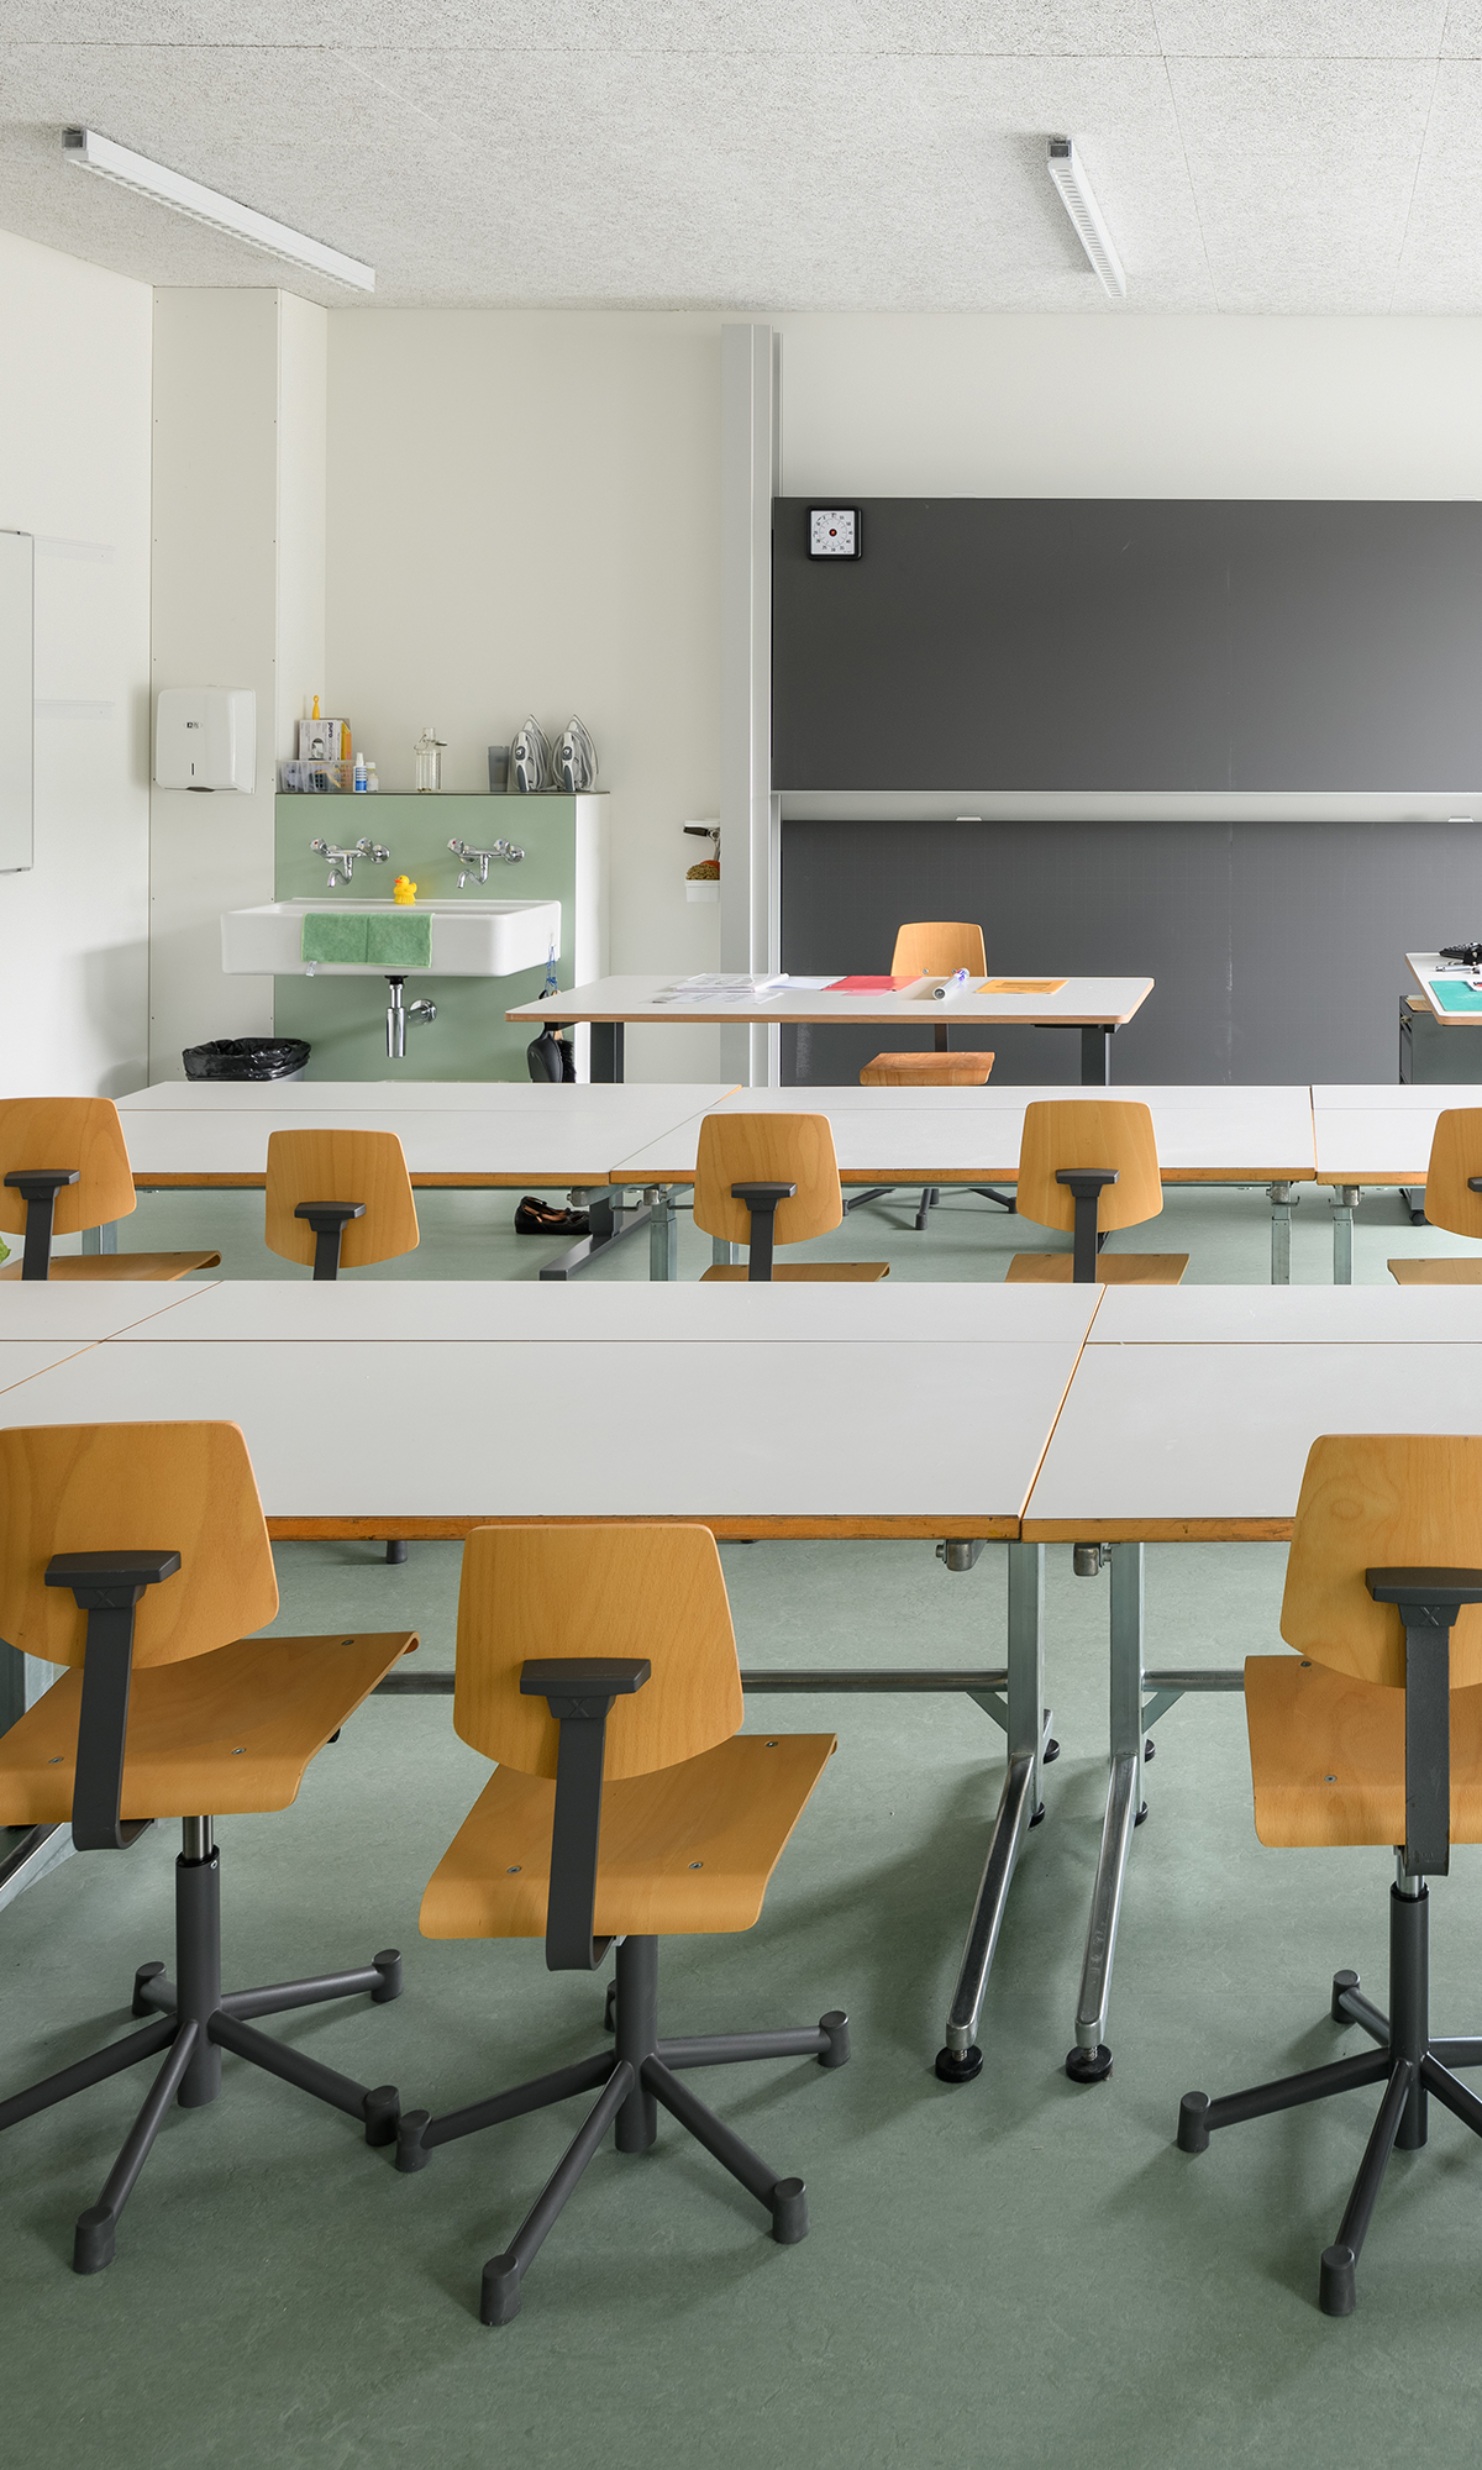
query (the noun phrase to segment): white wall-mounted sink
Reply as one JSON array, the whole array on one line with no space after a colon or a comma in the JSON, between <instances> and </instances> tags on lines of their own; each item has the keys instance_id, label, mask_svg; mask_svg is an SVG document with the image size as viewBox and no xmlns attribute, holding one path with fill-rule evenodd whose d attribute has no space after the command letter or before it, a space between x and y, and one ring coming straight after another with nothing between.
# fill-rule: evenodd
<instances>
[{"instance_id":1,"label":"white wall-mounted sink","mask_svg":"<svg viewBox=\"0 0 1482 2470\"><path fill-rule=\"evenodd\" d=\"M561 948L561 903L557 900L484 899L463 901L418 901L412 913L431 921L431 958L425 969L409 967L401 974L499 978L545 964L553 945L558 955ZM302 956L302 925L307 913L379 917L408 914L394 902L361 900L328 893L321 897L278 901L221 915L223 969L226 973L380 977L388 974L385 962L306 962Z\"/></svg>"}]
</instances>

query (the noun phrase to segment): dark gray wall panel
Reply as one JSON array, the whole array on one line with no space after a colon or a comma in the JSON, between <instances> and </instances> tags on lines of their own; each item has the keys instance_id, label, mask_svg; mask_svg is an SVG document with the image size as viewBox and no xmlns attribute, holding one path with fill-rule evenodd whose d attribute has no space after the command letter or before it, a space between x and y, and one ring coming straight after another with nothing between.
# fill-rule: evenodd
<instances>
[{"instance_id":1,"label":"dark gray wall panel","mask_svg":"<svg viewBox=\"0 0 1482 2470\"><path fill-rule=\"evenodd\" d=\"M778 500L774 528L774 784L786 790L1111 791L1461 791L1482 781L1482 506L1464 502L878 499L863 502L863 557L856 563L806 557L806 500Z\"/></svg>"},{"instance_id":2,"label":"dark gray wall panel","mask_svg":"<svg viewBox=\"0 0 1482 2470\"><path fill-rule=\"evenodd\" d=\"M1114 1041L1114 1073L1124 1081L1245 1083L1395 1079L1397 998L1411 989L1403 952L1482 934L1482 825L1231 823L886 823L786 821L782 841L782 967L801 973L887 970L897 923L907 918L967 918L984 924L991 969L1012 974L1146 974L1158 982L1141 1016ZM999 1055L996 1078L1037 1083L1076 1079L1080 1065L1074 1032L956 1032L956 1044L990 1043ZM875 1030L784 1033L784 1080L814 1085L850 1081L883 1040Z\"/></svg>"}]
</instances>

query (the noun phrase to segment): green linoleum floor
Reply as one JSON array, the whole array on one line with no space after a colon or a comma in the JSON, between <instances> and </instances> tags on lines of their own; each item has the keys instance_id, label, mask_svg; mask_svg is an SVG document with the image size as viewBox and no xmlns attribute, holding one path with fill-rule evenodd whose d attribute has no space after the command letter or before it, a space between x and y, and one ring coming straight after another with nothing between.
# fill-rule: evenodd
<instances>
[{"instance_id":1,"label":"green linoleum floor","mask_svg":"<svg viewBox=\"0 0 1482 2470\"><path fill-rule=\"evenodd\" d=\"M840 2075L803 2063L713 2071L701 2088L753 2143L809 2182L814 2231L795 2251L771 2243L759 2210L673 2128L639 2160L603 2152L530 2275L519 2322L497 2333L476 2322L479 2267L512 2229L569 2132L572 2112L523 2120L436 2154L425 2174L403 2179L340 2116L230 2060L216 2108L172 2115L125 2217L116 2265L91 2281L68 2271L72 2220L95 2195L143 2087L119 2079L0 2138L0 2313L6 2456L34 2470L551 2470L591 2459L612 2470L702 2459L710 2470L951 2464L1025 2470L1093 2460L1099 2470L1338 2470L1358 2453L1472 2470L1482 2394L1482 2150L1450 2119L1391 2172L1362 2266L1359 2315L1334 2325L1315 2309L1317 2254L1333 2234L1375 2105L1371 2094L1223 2132L1199 2161L1172 2148L1179 2094L1230 2089L1355 2046L1326 2020L1331 1972L1351 1963L1381 1997L1390 1863L1383 1853L1269 1853L1254 1841L1241 1709L1231 1697L1187 1698L1160 1724L1122 1921L1111 2020L1114 2078L1088 2090L1064 2078L1104 1783L1107 1580L1075 1580L1060 1549L1049 1553L1049 1687L1063 1748L1011 1897L987 2009L983 2077L954 2091L931 2073L1001 1773L998 1732L963 1699L754 1699L752 1721L839 1732L841 1744L750 1935L676 1946L665 1956L665 2021L676 2031L810 2021L836 2003L852 2014L856 2058ZM602 1983L545 1974L539 1947L433 1944L417 1937L419 1892L487 1771L453 1736L447 1698L374 1700L319 1759L292 1811L223 1823L227 1975L241 1985L404 1948L407 1990L398 2004L300 2012L265 2029L434 2109L460 2103L598 2045ZM748 1664L998 1661L1006 1555L950 1576L925 1544L729 1545L723 1557ZM134 1965L169 1950L172 1830L157 1829L126 1856L74 1859L0 1915L0 2086L17 2085L125 2028ZM395 1569L368 1546L281 1547L284 1629L419 1625L428 1662L451 1663L458 1550L420 1545ZM1149 1551L1149 1660L1221 1664L1276 1644L1281 1548L1192 1546ZM1027 1232L985 1203L950 1199L922 1238L902 1201L861 1211L822 1251L891 1259L897 1276L996 1278ZM428 1195L422 1252L388 1274L531 1277L555 1248L509 1231L515 1195ZM1191 1249L1198 1280L1264 1278L1268 1227L1262 1195L1171 1194L1155 1247ZM1446 2030L1482 2029L1477 1850L1462 1850L1435 1895L1435 2015ZM209 1194L148 1199L130 1231L150 1246L221 1239L229 1276L296 1275L261 1250L256 1199ZM1389 1251L1452 1248L1378 1197L1359 1216L1357 1276L1381 1280ZM1295 1276L1328 1277L1329 1211L1310 1195L1297 1215ZM598 1274L646 1275L642 1237ZM697 1275L709 1244L683 1226L681 1274Z\"/></svg>"},{"instance_id":2,"label":"green linoleum floor","mask_svg":"<svg viewBox=\"0 0 1482 2470\"><path fill-rule=\"evenodd\" d=\"M118 2081L6 2134L0 2268L9 2457L42 2470L552 2465L594 2457L608 2470L693 2458L738 2470L801 2454L825 2470L957 2460L1033 2470L1090 2456L1110 2470L1331 2463L1418 2451L1447 2470L1474 2462L1482 2372L1473 2332L1482 2286L1482 2155L1453 2121L1392 2172L1364 2261L1359 2316L1333 2325L1314 2308L1317 2252L1332 2235L1373 2109L1371 2095L1225 2132L1197 2162L1171 2146L1179 2093L1230 2088L1354 2045L1324 2019L1331 1971L1345 1963L1379 1986L1389 1865L1384 1854L1271 1854L1253 1840L1241 1711L1232 1699L1185 1700L1162 1724L1129 1879L1112 2012L1113 2080L1084 2090L1063 2077L1100 1815L1107 1580L1075 1580L1064 1550L1050 1554L1052 1692L1062 1751L1015 1886L987 2007L984 2076L952 2091L931 2072L1000 1772L995 1729L965 1701L756 1700L752 1720L839 1731L842 1748L801 1825L754 1933L674 1947L665 1958L666 2020L677 2031L807 2021L837 2002L853 2017L856 2059L837 2076L805 2063L713 2071L702 2088L756 2145L810 2183L814 2232L796 2251L775 2248L755 2207L673 2129L640 2160L604 2152L530 2275L519 2322L495 2333L475 2321L479 2267L517 2220L568 2130L564 2114L522 2121L437 2154L425 2174L403 2179L337 2115L231 2061L214 2110L173 2113L125 2218L116 2265L86 2282L67 2270L72 2217L95 2194L138 2095ZM228 1975L240 1985L404 1947L407 1991L397 2005L302 2013L267 2028L417 2104L452 2106L597 2045L602 1984L545 1974L539 1947L430 1944L416 1935L419 1890L486 1772L452 1734L447 1699L376 1700L321 1757L291 1812L222 1823ZM727 1546L724 1555L746 1661L980 1660L1001 1638L1004 1553L954 1577L920 1544ZM171 1832L160 1828L127 1856L73 1860L4 1915L3 2081L22 2082L123 2026L133 1965L168 1950ZM1160 1659L1223 1663L1275 1642L1281 1548L1183 1547L1149 1552L1149 1646ZM422 1545L396 1570L354 1545L283 1547L284 1627L421 1622L431 1660L450 1661L457 1548ZM1466 1850L1436 1893L1436 2011L1452 2030L1482 2025L1475 1903L1482 1861Z\"/></svg>"}]
</instances>

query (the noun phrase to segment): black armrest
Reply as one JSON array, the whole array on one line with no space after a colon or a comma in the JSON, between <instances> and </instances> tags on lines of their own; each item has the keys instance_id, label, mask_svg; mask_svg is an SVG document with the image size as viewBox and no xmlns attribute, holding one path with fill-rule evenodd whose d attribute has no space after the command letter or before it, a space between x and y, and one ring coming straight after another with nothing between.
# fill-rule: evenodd
<instances>
[{"instance_id":1,"label":"black armrest","mask_svg":"<svg viewBox=\"0 0 1482 2470\"><path fill-rule=\"evenodd\" d=\"M1057 1170L1055 1180L1072 1192L1074 1203L1074 1231L1073 1282L1078 1283L1094 1282L1096 1262L1101 1240L1098 1228L1099 1195L1102 1190L1119 1182L1119 1170L1106 1170L1068 1168Z\"/></svg>"},{"instance_id":2,"label":"black armrest","mask_svg":"<svg viewBox=\"0 0 1482 2470\"><path fill-rule=\"evenodd\" d=\"M768 1182L741 1182L731 1185L731 1197L742 1201L749 1213L748 1282L770 1282L772 1277L775 1233L775 1212L780 1201L796 1196L796 1183Z\"/></svg>"},{"instance_id":3,"label":"black armrest","mask_svg":"<svg viewBox=\"0 0 1482 2470\"><path fill-rule=\"evenodd\" d=\"M1463 1605L1482 1603L1482 1569L1396 1566L1366 1570L1366 1583L1375 1602L1394 1604L1401 1612L1406 1644L1405 1706L1406 1836L1403 1859L1409 1872L1443 1874L1449 1869L1450 1773L1449 1734L1450 1699L1449 1634Z\"/></svg>"},{"instance_id":4,"label":"black armrest","mask_svg":"<svg viewBox=\"0 0 1482 2470\"><path fill-rule=\"evenodd\" d=\"M131 1682L135 1610L147 1588L173 1575L181 1566L181 1554L172 1550L83 1552L53 1556L45 1572L45 1584L69 1589L88 1616L73 1798L72 1829L76 1849L123 1849L136 1840L152 1820L121 1822L120 1810Z\"/></svg>"},{"instance_id":5,"label":"black armrest","mask_svg":"<svg viewBox=\"0 0 1482 2470\"><path fill-rule=\"evenodd\" d=\"M1467 1188L1473 1192L1482 1192L1482 1177L1469 1177Z\"/></svg>"},{"instance_id":6,"label":"black armrest","mask_svg":"<svg viewBox=\"0 0 1482 2470\"><path fill-rule=\"evenodd\" d=\"M313 1273L314 1281L334 1281L338 1274L343 1231L346 1225L366 1215L366 1204L305 1201L295 1206L294 1216L308 1222L317 1237Z\"/></svg>"},{"instance_id":7,"label":"black armrest","mask_svg":"<svg viewBox=\"0 0 1482 2470\"><path fill-rule=\"evenodd\" d=\"M4 1175L4 1186L19 1190L27 1204L21 1281L47 1280L49 1273L56 1193L80 1182L79 1170L36 1170L15 1170Z\"/></svg>"},{"instance_id":8,"label":"black armrest","mask_svg":"<svg viewBox=\"0 0 1482 2470\"><path fill-rule=\"evenodd\" d=\"M652 1675L648 1658L574 1658L528 1660L521 1668L520 1692L544 1697L560 1727L545 1946L548 1970L592 1971L603 1960L610 1942L593 1940L596 1874L599 1847L606 1722L614 1697L637 1692Z\"/></svg>"}]
</instances>

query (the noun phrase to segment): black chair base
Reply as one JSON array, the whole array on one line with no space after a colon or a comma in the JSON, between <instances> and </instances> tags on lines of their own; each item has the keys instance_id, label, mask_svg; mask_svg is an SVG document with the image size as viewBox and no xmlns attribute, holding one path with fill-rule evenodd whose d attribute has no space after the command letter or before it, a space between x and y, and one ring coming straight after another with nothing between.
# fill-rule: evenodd
<instances>
[{"instance_id":1,"label":"black chair base","mask_svg":"<svg viewBox=\"0 0 1482 2470\"><path fill-rule=\"evenodd\" d=\"M96 2203L76 2221L72 2269L95 2273L113 2261L118 2221L173 2101L186 2108L208 2105L220 2092L223 2048L361 2121L368 2145L394 2143L400 2106L394 2086L366 2087L254 2029L248 2019L364 1992L376 2003L388 2003L401 1993L401 1958L395 1950L383 1951L367 1967L223 1995L220 1984L220 1873L218 1852L209 1843L209 1822L186 1821L202 1831L203 1851L176 1862L176 1936L178 1983L169 1979L158 1961L136 1971L131 2013L150 2020L143 2027L0 2103L0 2131L162 2051L166 2055Z\"/></svg>"},{"instance_id":2,"label":"black chair base","mask_svg":"<svg viewBox=\"0 0 1482 2470\"><path fill-rule=\"evenodd\" d=\"M1215 2129L1382 2082L1383 2097L1334 2242L1321 2254L1318 2305L1327 2316L1350 2316L1356 2307L1356 2268L1392 2152L1422 2148L1428 2140L1427 2099L1431 2094L1475 2133L1482 2136L1482 2103L1451 2070L1482 2065L1482 2037L1431 2039L1428 2024L1428 1894L1391 1889L1391 2011L1388 2017L1361 1994L1358 1974L1344 1970L1333 1977L1330 2013L1336 2023L1357 2025L1378 2044L1374 2050L1214 2100L1199 2090L1183 2096L1176 2143L1187 2154L1203 2153Z\"/></svg>"},{"instance_id":3,"label":"black chair base","mask_svg":"<svg viewBox=\"0 0 1482 2470\"><path fill-rule=\"evenodd\" d=\"M618 2150L637 2154L654 2146L660 2105L769 2211L772 2237L784 2246L801 2242L808 2230L805 2182L779 2175L679 2080L681 2070L757 2059L812 2056L825 2068L838 2068L849 2060L848 2018L837 2010L823 2016L816 2028L664 2040L657 2033L658 1940L629 1937L618 1943L616 1983L609 1993L609 2028L615 2032L616 2047L438 2118L423 2110L403 2113L397 2133L397 2168L405 2173L425 2168L435 2147L594 2089L600 2095L508 2246L485 2263L478 2314L485 2325L507 2325L519 2312L522 2279L611 2126Z\"/></svg>"}]
</instances>

